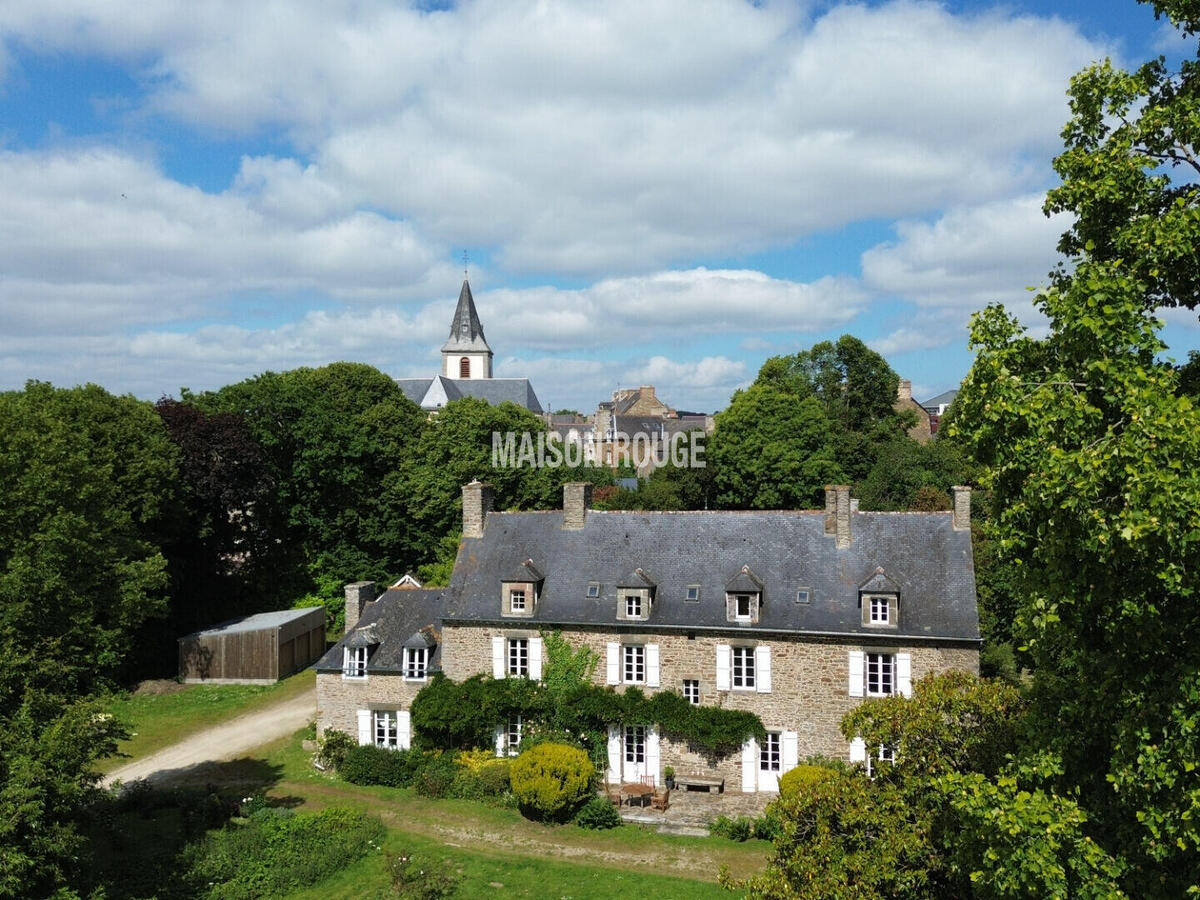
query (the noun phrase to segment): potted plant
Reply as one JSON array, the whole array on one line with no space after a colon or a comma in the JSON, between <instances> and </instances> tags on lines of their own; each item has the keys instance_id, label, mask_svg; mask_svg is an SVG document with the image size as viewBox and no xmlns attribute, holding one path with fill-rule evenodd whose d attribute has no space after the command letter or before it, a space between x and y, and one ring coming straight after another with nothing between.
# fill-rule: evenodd
<instances>
[{"instance_id":1,"label":"potted plant","mask_svg":"<svg viewBox=\"0 0 1200 900\"><path fill-rule=\"evenodd\" d=\"M671 766L666 766L664 769L664 778L667 789L675 789L675 769Z\"/></svg>"}]
</instances>

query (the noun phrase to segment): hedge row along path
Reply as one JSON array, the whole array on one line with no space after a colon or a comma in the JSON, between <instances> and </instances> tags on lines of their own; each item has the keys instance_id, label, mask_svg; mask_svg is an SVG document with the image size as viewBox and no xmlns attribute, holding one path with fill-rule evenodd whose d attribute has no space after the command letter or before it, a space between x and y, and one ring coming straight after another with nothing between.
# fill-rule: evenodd
<instances>
[{"instance_id":1,"label":"hedge row along path","mask_svg":"<svg viewBox=\"0 0 1200 900\"><path fill-rule=\"evenodd\" d=\"M237 758L267 743L292 735L316 718L315 686L300 694L246 713L219 725L197 732L170 746L114 769L103 778L102 785L108 786L119 780L126 783L144 779L153 783L168 781L187 774L186 770L201 764Z\"/></svg>"}]
</instances>

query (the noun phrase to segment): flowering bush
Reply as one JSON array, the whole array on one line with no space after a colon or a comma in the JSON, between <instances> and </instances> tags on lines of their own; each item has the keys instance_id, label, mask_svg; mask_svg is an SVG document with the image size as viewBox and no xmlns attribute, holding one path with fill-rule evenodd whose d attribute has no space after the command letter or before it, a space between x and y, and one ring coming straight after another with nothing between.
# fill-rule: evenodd
<instances>
[{"instance_id":1,"label":"flowering bush","mask_svg":"<svg viewBox=\"0 0 1200 900\"><path fill-rule=\"evenodd\" d=\"M510 776L513 792L524 812L546 821L564 821L570 818L591 792L592 780L595 770L587 754L582 750L562 744L543 743L520 755L511 763Z\"/></svg>"}]
</instances>

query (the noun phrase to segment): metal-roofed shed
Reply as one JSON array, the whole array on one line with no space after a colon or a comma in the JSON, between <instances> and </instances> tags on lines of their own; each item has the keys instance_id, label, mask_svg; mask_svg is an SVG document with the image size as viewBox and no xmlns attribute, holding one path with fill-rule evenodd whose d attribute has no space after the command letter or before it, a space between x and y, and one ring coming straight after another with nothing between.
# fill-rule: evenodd
<instances>
[{"instance_id":1,"label":"metal-roofed shed","mask_svg":"<svg viewBox=\"0 0 1200 900\"><path fill-rule=\"evenodd\" d=\"M184 682L272 683L287 675L311 665L325 653L325 608L320 606L261 613L231 620L179 638L179 675Z\"/></svg>"}]
</instances>

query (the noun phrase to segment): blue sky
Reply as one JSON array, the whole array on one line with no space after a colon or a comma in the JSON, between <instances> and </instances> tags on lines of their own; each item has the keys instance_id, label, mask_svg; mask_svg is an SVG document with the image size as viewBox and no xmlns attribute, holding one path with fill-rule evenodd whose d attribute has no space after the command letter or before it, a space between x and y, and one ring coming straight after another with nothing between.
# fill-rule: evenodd
<instances>
[{"instance_id":1,"label":"blue sky","mask_svg":"<svg viewBox=\"0 0 1200 900\"><path fill-rule=\"evenodd\" d=\"M965 326L970 313L993 299L1004 302L1035 330L1041 325L1026 288L1043 283L1065 223L1041 215L1072 72L1106 55L1131 66L1154 54L1193 52L1134 0L1076 3L780 3L617 0L603 4L495 0L449 5L347 0L129 4L96 0L8 0L0 15L0 389L38 378L65 385L90 381L148 398L220 386L260 372L346 359L370 363L398 377L433 373L457 297L464 255L498 375L529 376L545 404L591 410L615 388L649 382L680 409L719 409L768 357L851 332L881 351L922 398L956 385L970 365ZM1195 313L1170 312L1164 334L1178 359L1200 345Z\"/></svg>"}]
</instances>

